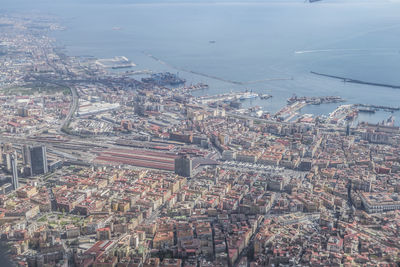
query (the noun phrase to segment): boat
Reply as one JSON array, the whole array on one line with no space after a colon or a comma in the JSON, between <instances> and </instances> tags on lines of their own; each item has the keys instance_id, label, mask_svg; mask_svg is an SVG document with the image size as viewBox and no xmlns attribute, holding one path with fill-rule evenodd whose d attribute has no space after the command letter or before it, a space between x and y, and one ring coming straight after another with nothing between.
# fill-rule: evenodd
<instances>
[{"instance_id":1,"label":"boat","mask_svg":"<svg viewBox=\"0 0 400 267\"><path fill-rule=\"evenodd\" d=\"M271 98L272 96L273 95L265 94L259 94L259 96L260 98L265 100Z\"/></svg>"},{"instance_id":2,"label":"boat","mask_svg":"<svg viewBox=\"0 0 400 267\"><path fill-rule=\"evenodd\" d=\"M213 44L217 42L215 40L211 40L210 39L209 43Z\"/></svg>"},{"instance_id":3,"label":"boat","mask_svg":"<svg viewBox=\"0 0 400 267\"><path fill-rule=\"evenodd\" d=\"M390 116L387 120L385 124L387 126L393 127L394 125L395 120L394 116Z\"/></svg>"}]
</instances>

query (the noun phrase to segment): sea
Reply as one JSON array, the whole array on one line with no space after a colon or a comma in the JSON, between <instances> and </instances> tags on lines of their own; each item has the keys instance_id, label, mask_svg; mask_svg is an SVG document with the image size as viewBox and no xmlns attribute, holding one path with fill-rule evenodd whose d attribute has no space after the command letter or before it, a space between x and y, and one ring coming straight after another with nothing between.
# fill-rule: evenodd
<instances>
[{"instance_id":1,"label":"sea","mask_svg":"<svg viewBox=\"0 0 400 267\"><path fill-rule=\"evenodd\" d=\"M340 96L347 100L344 104L359 103L396 107L400 105L400 90L389 88L347 83L335 79L314 75L311 71L377 83L400 85L400 0L324 0L312 3L302 0L260 0L256 1L220 0L180 0L119 0L115 1L97 0L1 0L0 10L8 12L39 12L55 15L67 30L52 33L61 45L65 45L70 56L93 56L99 58L107 58L124 55L137 64L136 70L150 69L157 72L166 71L177 73L191 83L203 82L210 85L209 89L195 92L194 95L213 95L227 92L248 90L258 93L274 95L270 100L253 99L243 102L245 107L258 105L266 112L274 113L286 104L286 99L292 96ZM300 112L326 116L336 108L337 104L304 107ZM360 114L359 121L379 122L398 113L377 112L376 114Z\"/></svg>"},{"instance_id":2,"label":"sea","mask_svg":"<svg viewBox=\"0 0 400 267\"><path fill-rule=\"evenodd\" d=\"M189 83L203 82L209 84L209 89L195 92L194 95L212 95L235 91L250 91L274 96L268 100L255 99L242 102L244 107L259 106L266 112L274 113L285 105L287 98L294 96L340 96L345 99L345 103L304 107L300 112L326 116L339 105L360 103L396 107L400 106L400 89L345 83L340 80L314 75L311 71L377 83L400 85L400 0L324 0L312 3L302 0L251 0L247 1L229 0L112 0L1 0L0 10L10 12L39 12L55 15L66 29L51 33L61 45L65 46L69 56L93 56L99 58L110 58L116 56L126 56L136 64L135 70L149 69L156 72L169 71L187 79ZM400 113L378 112L374 114L360 114L358 121L380 122L392 116L397 117L396 124L400 122Z\"/></svg>"}]
</instances>

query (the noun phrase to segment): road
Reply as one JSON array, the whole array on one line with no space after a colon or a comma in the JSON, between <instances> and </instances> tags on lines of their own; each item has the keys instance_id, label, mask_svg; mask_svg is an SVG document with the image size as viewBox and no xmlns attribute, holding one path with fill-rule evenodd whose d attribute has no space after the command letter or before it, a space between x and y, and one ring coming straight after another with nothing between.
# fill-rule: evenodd
<instances>
[{"instance_id":1,"label":"road","mask_svg":"<svg viewBox=\"0 0 400 267\"><path fill-rule=\"evenodd\" d=\"M31 77L36 79L38 81L46 83L68 88L70 90L72 97L72 101L70 105L70 108L66 117L62 122L58 130L59 133L64 133L66 132L61 131L67 127L68 127L69 123L72 118L78 107L79 99L78 93L75 87L69 84L71 83L67 81L55 81L41 77L31 76Z\"/></svg>"},{"instance_id":2,"label":"road","mask_svg":"<svg viewBox=\"0 0 400 267\"><path fill-rule=\"evenodd\" d=\"M61 124L59 130L59 132L66 128L67 126L68 128L69 123L73 116L76 111L77 111L78 105L79 100L78 95L76 88L71 86L66 86L70 89L72 96L72 100L69 111L66 117L62 123Z\"/></svg>"}]
</instances>

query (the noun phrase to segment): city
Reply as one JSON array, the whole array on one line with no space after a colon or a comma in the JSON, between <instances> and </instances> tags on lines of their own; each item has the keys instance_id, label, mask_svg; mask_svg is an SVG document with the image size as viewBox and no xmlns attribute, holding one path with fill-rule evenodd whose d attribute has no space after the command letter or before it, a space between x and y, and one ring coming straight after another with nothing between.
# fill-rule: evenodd
<instances>
[{"instance_id":1,"label":"city","mask_svg":"<svg viewBox=\"0 0 400 267\"><path fill-rule=\"evenodd\" d=\"M102 267L197 266L397 266L400 262L400 128L394 125L392 117L378 124L353 121L359 112L371 112L376 109L397 109L392 107L361 105L340 105L328 116L307 116L297 112L306 106L342 102L341 96L291 97L286 105L273 115L241 107L244 100L255 97L272 98L247 91L208 96L193 96L191 92L208 88L207 84L187 84L184 74L156 73L146 69L139 72L124 70L136 64L124 57L98 60L94 58L68 56L48 32L63 29L54 18L41 15L28 17L1 14L0 29L3 38L0 43L0 226L1 240L7 246L9 257L16 266L63 266Z\"/></svg>"}]
</instances>

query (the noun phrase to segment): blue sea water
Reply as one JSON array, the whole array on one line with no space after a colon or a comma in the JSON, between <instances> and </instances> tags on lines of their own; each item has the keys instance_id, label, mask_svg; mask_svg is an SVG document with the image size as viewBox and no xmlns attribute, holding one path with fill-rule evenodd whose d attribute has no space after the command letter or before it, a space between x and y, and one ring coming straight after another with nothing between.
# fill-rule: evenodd
<instances>
[{"instance_id":1,"label":"blue sea water","mask_svg":"<svg viewBox=\"0 0 400 267\"><path fill-rule=\"evenodd\" d=\"M99 58L125 55L138 65L134 68L177 72L191 82L204 82L210 84L210 89L196 92L197 95L249 89L259 93L268 93L274 96L269 100L246 101L244 106L261 105L265 111L275 112L286 104L286 99L294 94L301 96L339 95L351 103L360 103L393 106L400 106L400 90L381 87L344 83L338 80L312 75L312 71L367 81L400 85L400 0L325 0L311 4L300 0L281 0L236 1L222 0L208 1L194 0L190 1L136 0L101 1L87 0L1 0L3 9L20 11L33 10L55 14L68 29L53 34L65 46L71 55L92 55ZM309 106L303 109L302 113L327 114L335 109L336 105ZM183 71L187 70L214 76L227 80L242 82L249 84L239 85ZM366 120L379 121L392 114L379 113L371 117L363 115ZM281 78L288 79L251 83L255 81ZM157 61L145 54L151 54L163 61Z\"/></svg>"},{"instance_id":2,"label":"blue sea water","mask_svg":"<svg viewBox=\"0 0 400 267\"><path fill-rule=\"evenodd\" d=\"M104 58L125 55L137 64L136 69L151 69L157 71L177 71L191 82L204 82L210 84L210 89L196 92L197 95L222 93L227 91L249 89L259 93L273 94L273 99L245 101L245 105L261 105L265 111L274 112L286 104L286 99L294 94L305 96L339 95L351 103L360 103L393 106L400 106L400 90L345 83L333 79L312 75L312 71L374 82L400 85L400 0L325 0L311 4L300 0L252 0L248 1L222 0L206 1L198 0L186 1L148 0L0 0L0 11L5 12L17 12L36 11L57 15L67 30L53 33L59 42L66 46L70 55L92 55L99 58ZM302 113L327 114L334 110L337 104L304 107ZM219 77L224 80L243 82L282 78L288 79L238 85L186 72L182 69ZM359 120L380 121L392 114L380 112L375 115L361 114ZM163 64L147 56L147 52L167 63ZM395 114L400 120L400 112ZM120 26L120 30L112 29Z\"/></svg>"}]
</instances>

